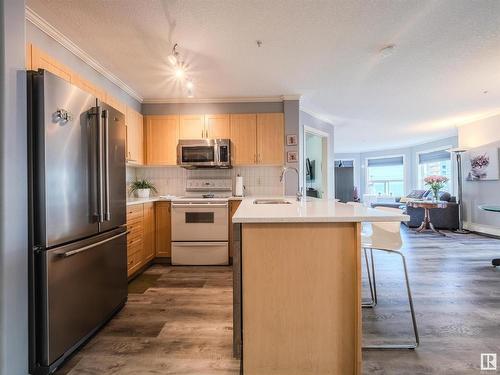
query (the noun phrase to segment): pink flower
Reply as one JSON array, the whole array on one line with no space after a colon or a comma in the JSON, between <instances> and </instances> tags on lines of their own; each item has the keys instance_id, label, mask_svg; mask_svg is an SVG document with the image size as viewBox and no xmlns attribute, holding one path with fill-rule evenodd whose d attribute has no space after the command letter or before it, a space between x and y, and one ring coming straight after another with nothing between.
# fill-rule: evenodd
<instances>
[{"instance_id":1,"label":"pink flower","mask_svg":"<svg viewBox=\"0 0 500 375\"><path fill-rule=\"evenodd\" d=\"M449 180L446 176L436 175L432 175L424 178L424 182L428 185L439 184L443 185Z\"/></svg>"}]
</instances>

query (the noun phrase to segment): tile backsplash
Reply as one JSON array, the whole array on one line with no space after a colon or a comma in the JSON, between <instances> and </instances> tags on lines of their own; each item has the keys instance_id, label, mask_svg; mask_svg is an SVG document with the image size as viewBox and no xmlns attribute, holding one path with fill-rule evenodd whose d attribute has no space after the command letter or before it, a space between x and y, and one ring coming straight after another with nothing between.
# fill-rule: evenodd
<instances>
[{"instance_id":1,"label":"tile backsplash","mask_svg":"<svg viewBox=\"0 0 500 375\"><path fill-rule=\"evenodd\" d=\"M238 174L243 177L245 189L245 195L259 196L266 195L283 195L283 190L282 185L279 179L282 167L276 166L265 166L237 167L227 170L222 169L212 170L208 169L188 170L178 167L135 167L127 166L127 185L137 178L142 178L147 179L155 184L160 195L185 195L186 178L231 178L233 181L233 190L235 178Z\"/></svg>"}]
</instances>

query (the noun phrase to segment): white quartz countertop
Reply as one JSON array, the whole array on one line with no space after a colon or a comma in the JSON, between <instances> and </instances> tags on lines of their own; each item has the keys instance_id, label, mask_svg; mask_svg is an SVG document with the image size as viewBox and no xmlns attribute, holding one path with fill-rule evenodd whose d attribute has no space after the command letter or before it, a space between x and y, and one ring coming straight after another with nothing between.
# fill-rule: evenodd
<instances>
[{"instance_id":1,"label":"white quartz countertop","mask_svg":"<svg viewBox=\"0 0 500 375\"><path fill-rule=\"evenodd\" d=\"M401 221L410 221L409 215L401 215L362 206L353 206L337 202L333 200L326 200L307 197L300 202L296 201L295 197L284 197L291 204L254 204L254 199L262 199L262 197L247 197L243 199L232 220L235 223L272 223L295 222L378 222ZM266 197L266 199L283 199L283 197Z\"/></svg>"}]
</instances>

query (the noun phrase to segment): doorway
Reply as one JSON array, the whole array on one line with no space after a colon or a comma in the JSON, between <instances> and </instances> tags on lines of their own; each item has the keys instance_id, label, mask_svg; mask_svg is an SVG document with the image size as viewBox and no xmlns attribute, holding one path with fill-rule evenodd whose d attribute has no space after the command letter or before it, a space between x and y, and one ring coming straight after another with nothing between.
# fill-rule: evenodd
<instances>
[{"instance_id":1,"label":"doorway","mask_svg":"<svg viewBox=\"0 0 500 375\"><path fill-rule=\"evenodd\" d=\"M335 198L344 203L350 201L359 202L359 198L358 193L354 185L354 160L335 160Z\"/></svg>"},{"instance_id":2,"label":"doorway","mask_svg":"<svg viewBox=\"0 0 500 375\"><path fill-rule=\"evenodd\" d=\"M305 127L305 141L305 154L304 163L306 194L308 196L319 198L328 198L328 134L312 128Z\"/></svg>"}]
</instances>

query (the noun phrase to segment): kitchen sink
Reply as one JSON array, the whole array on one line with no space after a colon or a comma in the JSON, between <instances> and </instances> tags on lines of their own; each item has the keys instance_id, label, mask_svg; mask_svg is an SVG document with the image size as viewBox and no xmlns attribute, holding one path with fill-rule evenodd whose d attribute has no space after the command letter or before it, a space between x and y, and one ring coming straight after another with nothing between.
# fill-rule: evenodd
<instances>
[{"instance_id":1,"label":"kitchen sink","mask_svg":"<svg viewBox=\"0 0 500 375\"><path fill-rule=\"evenodd\" d=\"M292 203L284 199L257 199L252 203L257 204L290 204Z\"/></svg>"}]
</instances>

